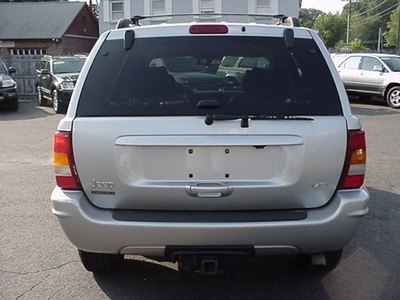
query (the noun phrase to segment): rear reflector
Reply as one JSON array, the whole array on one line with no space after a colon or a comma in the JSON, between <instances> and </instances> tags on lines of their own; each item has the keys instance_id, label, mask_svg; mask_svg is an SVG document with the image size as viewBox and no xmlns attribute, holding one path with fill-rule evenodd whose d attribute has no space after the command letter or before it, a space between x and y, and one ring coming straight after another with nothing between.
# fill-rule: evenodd
<instances>
[{"instance_id":1,"label":"rear reflector","mask_svg":"<svg viewBox=\"0 0 400 300\"><path fill-rule=\"evenodd\" d=\"M228 28L226 25L220 24L215 25L205 24L198 24L190 26L189 31L190 34L227 34L228 32Z\"/></svg>"},{"instance_id":2,"label":"rear reflector","mask_svg":"<svg viewBox=\"0 0 400 300\"><path fill-rule=\"evenodd\" d=\"M80 189L80 186L73 161L72 150L70 139L70 132L56 132L54 136L53 145L53 162L55 169L55 177L57 185L62 188L71 189Z\"/></svg>"},{"instance_id":3,"label":"rear reflector","mask_svg":"<svg viewBox=\"0 0 400 300\"><path fill-rule=\"evenodd\" d=\"M365 176L366 164L366 147L365 132L361 130L356 131L350 131L349 136L346 162L345 165L342 176L341 184L339 188L343 188L348 189L361 187L363 184Z\"/></svg>"}]
</instances>

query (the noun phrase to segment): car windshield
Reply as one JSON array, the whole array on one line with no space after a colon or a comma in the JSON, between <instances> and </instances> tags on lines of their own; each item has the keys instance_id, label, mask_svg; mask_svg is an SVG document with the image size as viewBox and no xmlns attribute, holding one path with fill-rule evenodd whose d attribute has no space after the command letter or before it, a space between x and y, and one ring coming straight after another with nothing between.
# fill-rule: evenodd
<instances>
[{"instance_id":1,"label":"car windshield","mask_svg":"<svg viewBox=\"0 0 400 300\"><path fill-rule=\"evenodd\" d=\"M6 68L4 64L0 61L0 74L7 74L8 73Z\"/></svg>"},{"instance_id":2,"label":"car windshield","mask_svg":"<svg viewBox=\"0 0 400 300\"><path fill-rule=\"evenodd\" d=\"M79 73L81 70L85 61L85 58L64 58L66 59L61 59L53 61L53 70L55 74L66 73Z\"/></svg>"},{"instance_id":3,"label":"car windshield","mask_svg":"<svg viewBox=\"0 0 400 300\"><path fill-rule=\"evenodd\" d=\"M392 71L396 72L400 72L400 55L398 58L397 56L393 57L388 57L383 56L381 59L390 69Z\"/></svg>"},{"instance_id":4,"label":"car windshield","mask_svg":"<svg viewBox=\"0 0 400 300\"><path fill-rule=\"evenodd\" d=\"M336 115L342 114L335 83L324 59L318 47L312 39L296 39L296 44L293 50L287 48L283 37L201 36L137 38L129 51L125 50L120 40L109 40L104 42L89 71L81 94L77 114L82 116L198 116L210 114L243 115ZM227 57L239 57L248 62L245 67L221 72L221 62Z\"/></svg>"}]
</instances>

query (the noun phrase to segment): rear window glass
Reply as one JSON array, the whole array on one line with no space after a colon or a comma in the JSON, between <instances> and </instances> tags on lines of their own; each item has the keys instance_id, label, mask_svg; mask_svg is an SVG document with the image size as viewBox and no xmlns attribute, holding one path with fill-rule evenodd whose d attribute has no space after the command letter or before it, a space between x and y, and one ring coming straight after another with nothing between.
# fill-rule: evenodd
<instances>
[{"instance_id":1,"label":"rear window glass","mask_svg":"<svg viewBox=\"0 0 400 300\"><path fill-rule=\"evenodd\" d=\"M311 39L297 39L292 53L285 45L283 38L217 36L186 36L180 37L137 38L131 50L126 51L121 40L105 41L92 64L82 90L77 112L78 116L197 116L211 114L281 115L341 115L340 100L330 72L318 48ZM228 57L243 57L243 60L249 62L243 70L220 70L221 64Z\"/></svg>"}]
</instances>

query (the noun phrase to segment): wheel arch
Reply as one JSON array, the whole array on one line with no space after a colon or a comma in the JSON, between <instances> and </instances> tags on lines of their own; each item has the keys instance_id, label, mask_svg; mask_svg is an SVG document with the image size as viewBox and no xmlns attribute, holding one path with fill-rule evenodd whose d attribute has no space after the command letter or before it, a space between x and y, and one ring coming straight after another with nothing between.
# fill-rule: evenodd
<instances>
[{"instance_id":1,"label":"wheel arch","mask_svg":"<svg viewBox=\"0 0 400 300\"><path fill-rule=\"evenodd\" d=\"M383 92L383 95L382 96L386 99L388 93L393 87L398 86L400 89L400 83L394 82L390 83L386 86L386 87Z\"/></svg>"}]
</instances>

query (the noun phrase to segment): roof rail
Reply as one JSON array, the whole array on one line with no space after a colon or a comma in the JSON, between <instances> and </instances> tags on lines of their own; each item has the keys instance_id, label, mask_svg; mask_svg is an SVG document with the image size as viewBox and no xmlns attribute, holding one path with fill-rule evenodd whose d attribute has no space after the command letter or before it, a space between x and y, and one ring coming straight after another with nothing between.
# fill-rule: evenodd
<instances>
[{"instance_id":1,"label":"roof rail","mask_svg":"<svg viewBox=\"0 0 400 300\"><path fill-rule=\"evenodd\" d=\"M297 17L289 17L285 15L281 14L272 15L258 14L231 13L204 13L200 14L184 13L179 14L166 14L160 15L134 16L129 19L125 18L121 19L117 22L116 29L125 28L129 27L140 26L140 20L147 19L161 18L174 17L188 16L197 17L207 17L236 16L243 16L265 18L274 18L280 20L276 24L278 25L294 27L300 27L301 25Z\"/></svg>"}]
</instances>

